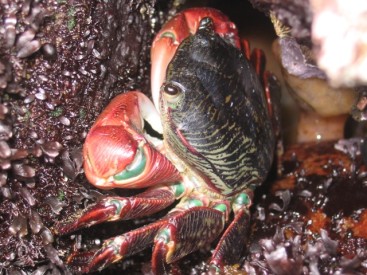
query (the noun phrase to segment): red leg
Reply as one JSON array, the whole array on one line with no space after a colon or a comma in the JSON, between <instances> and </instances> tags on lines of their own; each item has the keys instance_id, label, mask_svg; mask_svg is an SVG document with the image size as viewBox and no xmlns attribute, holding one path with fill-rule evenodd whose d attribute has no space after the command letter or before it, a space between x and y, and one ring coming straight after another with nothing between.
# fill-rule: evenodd
<instances>
[{"instance_id":1,"label":"red leg","mask_svg":"<svg viewBox=\"0 0 367 275\"><path fill-rule=\"evenodd\" d=\"M248 40L244 39L242 39L241 42L241 47L244 54L248 61L249 60L250 60L251 53L250 44Z\"/></svg>"},{"instance_id":2,"label":"red leg","mask_svg":"<svg viewBox=\"0 0 367 275\"><path fill-rule=\"evenodd\" d=\"M211 243L223 230L225 223L225 212L216 209L200 206L202 207L195 207L179 213L172 213L172 215L165 226L160 230L154 242L155 242L152 259L152 269L155 274L165 274L169 268L167 264L170 264L195 251Z\"/></svg>"},{"instance_id":3,"label":"red leg","mask_svg":"<svg viewBox=\"0 0 367 275\"><path fill-rule=\"evenodd\" d=\"M171 205L184 191L182 184L175 184L177 185L154 187L136 196L130 197L108 197L103 199L98 203L87 208L80 213L73 216L66 220L58 222L53 228L54 233L62 235L71 232L83 227L88 227L92 225L108 221L124 220L137 218L153 214Z\"/></svg>"},{"instance_id":4,"label":"red leg","mask_svg":"<svg viewBox=\"0 0 367 275\"><path fill-rule=\"evenodd\" d=\"M220 234L224 227L225 221L225 212L216 209L200 206L202 207L194 207L183 211L180 209L167 215L166 217L158 221L105 241L100 249L95 251L78 252L74 253L68 258L67 262L72 271L86 273L104 268L108 265L115 262L137 253L155 243L152 259L152 269L155 274L163 274L168 268L167 263L169 264L177 260L194 251L199 249L213 241Z\"/></svg>"},{"instance_id":5,"label":"red leg","mask_svg":"<svg viewBox=\"0 0 367 275\"><path fill-rule=\"evenodd\" d=\"M251 55L250 60L254 66L256 71L256 72L262 81L261 76L264 74L266 62L265 56L263 51L260 49L255 48L252 52Z\"/></svg>"},{"instance_id":6,"label":"red leg","mask_svg":"<svg viewBox=\"0 0 367 275\"><path fill-rule=\"evenodd\" d=\"M280 106L280 86L276 77L272 74L266 70L266 59L264 54L262 50L258 49L254 49L251 54L250 58L251 62L254 66L257 73L261 81L265 91L265 96L266 96L269 114L273 122L273 127L275 132L277 136L279 136L280 128L280 122L278 106Z\"/></svg>"},{"instance_id":7,"label":"red leg","mask_svg":"<svg viewBox=\"0 0 367 275\"><path fill-rule=\"evenodd\" d=\"M108 239L103 243L102 247L98 250L82 252L75 252L68 258L67 263L73 272L84 273L88 273L97 270L101 270L107 266L122 259L139 252L150 246L153 242L158 230L167 223L167 219L163 219L148 225L126 233L122 235Z\"/></svg>"},{"instance_id":8,"label":"red leg","mask_svg":"<svg viewBox=\"0 0 367 275\"><path fill-rule=\"evenodd\" d=\"M280 112L279 108L280 104L280 85L276 77L271 73L267 71L265 71L263 75L263 80L268 106L269 113L272 119L275 134L279 137L280 133Z\"/></svg>"},{"instance_id":9,"label":"red leg","mask_svg":"<svg viewBox=\"0 0 367 275\"><path fill-rule=\"evenodd\" d=\"M264 54L262 50L258 49L254 49L251 55L250 59L254 66L256 71L259 76L264 88L265 94L267 101L267 105L269 114L272 121L273 129L275 135L277 140L277 150L276 154L278 158L278 172L280 175L282 169L281 165L280 158L284 150L282 141L281 136L280 107L280 102L281 90L280 85L276 77L271 73L265 69L266 65L266 59Z\"/></svg>"},{"instance_id":10,"label":"red leg","mask_svg":"<svg viewBox=\"0 0 367 275\"><path fill-rule=\"evenodd\" d=\"M266 61L265 56L262 50L258 49L254 49L251 54L250 60L253 65L254 65L256 72L260 79L265 91L265 96L266 96L269 114L272 118L274 115L273 99L274 95L272 95L273 91L271 90L269 81L273 82L274 76L270 73L266 71L265 72ZM279 91L274 91L275 94Z\"/></svg>"},{"instance_id":11,"label":"red leg","mask_svg":"<svg viewBox=\"0 0 367 275\"><path fill-rule=\"evenodd\" d=\"M212 256L211 260L211 264L218 268L222 268L224 264L232 264L238 262L241 254L245 246L249 226L250 218L249 211L246 209L242 209L236 214L234 219L228 227L222 236Z\"/></svg>"},{"instance_id":12,"label":"red leg","mask_svg":"<svg viewBox=\"0 0 367 275\"><path fill-rule=\"evenodd\" d=\"M238 194L232 205L233 212L234 210L235 217L222 236L212 256L211 260L211 264L218 269L222 268L224 264L232 264L238 262L241 253L245 246L249 225L250 219L249 208L251 205L251 199L253 195L251 190L246 190L245 192Z\"/></svg>"}]
</instances>

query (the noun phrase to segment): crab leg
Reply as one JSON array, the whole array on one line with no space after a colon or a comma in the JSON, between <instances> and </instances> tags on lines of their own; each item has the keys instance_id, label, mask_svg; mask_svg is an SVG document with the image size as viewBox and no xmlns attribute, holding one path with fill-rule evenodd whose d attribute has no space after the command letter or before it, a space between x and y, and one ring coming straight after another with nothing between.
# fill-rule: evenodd
<instances>
[{"instance_id":1,"label":"crab leg","mask_svg":"<svg viewBox=\"0 0 367 275\"><path fill-rule=\"evenodd\" d=\"M155 244L152 259L152 269L155 274L163 274L167 268L165 263L171 263L194 251L199 249L212 242L221 232L225 226L224 212L219 210L207 207L194 207L186 211L173 213L158 221L116 237L111 238L103 242L102 248L96 251L77 252L72 254L67 261L68 265L75 271L83 273L87 273L98 269L100 270L104 268L108 265L141 251L148 247L154 242Z\"/></svg>"},{"instance_id":2,"label":"crab leg","mask_svg":"<svg viewBox=\"0 0 367 275\"><path fill-rule=\"evenodd\" d=\"M258 74L264 88L265 94L267 100L267 104L269 115L272 121L273 127L274 132L279 142L277 145L278 147L282 147L281 143L280 122L280 111L278 106L280 106L280 96L281 92L280 89L280 85L277 79L273 74L266 70L266 60L264 52L260 49L254 49L251 54L250 59L255 68L257 74ZM244 50L245 54L247 55L248 50ZM243 50L245 47L243 43Z\"/></svg>"},{"instance_id":3,"label":"crab leg","mask_svg":"<svg viewBox=\"0 0 367 275\"><path fill-rule=\"evenodd\" d=\"M237 195L232 206L235 216L233 220L227 228L221 238L212 256L210 264L220 270L221 270L224 264L232 264L238 261L242 251L244 248L247 237L247 233L249 228L250 217L249 208L251 204L252 191L248 189L248 192L241 193Z\"/></svg>"},{"instance_id":4,"label":"crab leg","mask_svg":"<svg viewBox=\"0 0 367 275\"><path fill-rule=\"evenodd\" d=\"M275 77L269 72L265 70L266 63L266 59L263 51L259 49L254 49L251 54L250 59L255 68L256 72L258 75L261 81L265 91L265 95L267 100L268 109L270 117L274 119L275 114L273 109L274 109L273 103L271 102L274 102L274 96L277 96L273 94L271 94L270 90L272 91L275 89L270 89L269 85L270 85L269 81L273 81L270 79Z\"/></svg>"},{"instance_id":5,"label":"crab leg","mask_svg":"<svg viewBox=\"0 0 367 275\"><path fill-rule=\"evenodd\" d=\"M219 236L223 229L225 224L225 212L213 208L201 206L202 207L195 207L177 214L176 212L169 220L167 224L163 227L161 229L155 239L152 260L152 269L154 274L165 274L169 267L166 265L172 263L191 253L192 252L204 247L209 244Z\"/></svg>"},{"instance_id":6,"label":"crab leg","mask_svg":"<svg viewBox=\"0 0 367 275\"><path fill-rule=\"evenodd\" d=\"M255 68L256 73L260 76L261 81L262 79L262 77L265 71L266 59L263 51L260 49L255 48L252 52L250 58L251 61Z\"/></svg>"},{"instance_id":7,"label":"crab leg","mask_svg":"<svg viewBox=\"0 0 367 275\"><path fill-rule=\"evenodd\" d=\"M249 41L245 39L242 39L241 42L241 47L242 51L244 54L247 60L250 60L251 56L251 52L250 45Z\"/></svg>"},{"instance_id":8,"label":"crab leg","mask_svg":"<svg viewBox=\"0 0 367 275\"><path fill-rule=\"evenodd\" d=\"M277 79L273 74L266 70L266 59L264 54L262 50L258 49L254 49L252 53L250 58L261 81L264 88L265 94L267 101L267 105L270 118L272 122L273 130L276 137L277 142L276 146L277 166L277 172L280 176L282 169L282 163L280 159L284 151L284 147L282 141L281 135L280 108L279 110L280 102L281 90L280 85Z\"/></svg>"},{"instance_id":9,"label":"crab leg","mask_svg":"<svg viewBox=\"0 0 367 275\"><path fill-rule=\"evenodd\" d=\"M213 254L211 259L210 264L220 270L221 270L224 264L232 264L238 262L243 249L244 249L248 230L250 222L250 214L247 209L243 209L236 214L234 219L228 227L222 236Z\"/></svg>"},{"instance_id":10,"label":"crab leg","mask_svg":"<svg viewBox=\"0 0 367 275\"><path fill-rule=\"evenodd\" d=\"M98 250L82 252L75 252L68 258L67 262L73 271L80 273L88 273L97 270L101 270L107 266L124 258L139 252L150 246L153 242L156 235L160 228L166 224L167 217L156 222L131 231L119 236L118 236L105 240L101 248Z\"/></svg>"},{"instance_id":11,"label":"crab leg","mask_svg":"<svg viewBox=\"0 0 367 275\"><path fill-rule=\"evenodd\" d=\"M264 52L260 49L254 49L251 54L250 59L255 68L257 74L258 74L264 88L268 106L269 116L274 120L279 120L278 115L279 117L278 110L273 110L279 105L278 103L280 96L280 87L275 76L266 70L266 60ZM279 124L279 121L277 121L273 124Z\"/></svg>"},{"instance_id":12,"label":"crab leg","mask_svg":"<svg viewBox=\"0 0 367 275\"><path fill-rule=\"evenodd\" d=\"M53 227L53 231L57 234L63 235L81 228L90 226L104 222L109 221L125 220L137 218L150 215L168 207L170 205L179 197L184 193L184 188L182 184L178 183L178 184L167 186L160 186L151 188L142 193L132 197L108 197L95 204L88 207L80 213L73 216L66 220L60 221Z\"/></svg>"},{"instance_id":13,"label":"crab leg","mask_svg":"<svg viewBox=\"0 0 367 275\"><path fill-rule=\"evenodd\" d=\"M112 263L134 254L148 247L154 243L152 259L152 269L155 274L163 274L168 268L167 264L171 263L178 260L186 255L211 243L223 230L225 223L227 214L226 207L219 203L214 208L206 206L195 206L205 204L206 202L191 198L181 203L177 206L165 217L160 220L153 223L131 231L119 236L111 238L105 241L99 250L80 252L76 252L69 257L67 262L73 270L84 273L103 268Z\"/></svg>"}]
</instances>

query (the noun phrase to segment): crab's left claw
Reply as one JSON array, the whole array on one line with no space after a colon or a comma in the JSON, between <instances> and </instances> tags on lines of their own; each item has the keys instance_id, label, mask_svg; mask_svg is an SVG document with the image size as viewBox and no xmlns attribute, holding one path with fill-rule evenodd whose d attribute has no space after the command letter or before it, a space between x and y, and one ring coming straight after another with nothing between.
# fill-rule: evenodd
<instances>
[{"instance_id":1,"label":"crab's left claw","mask_svg":"<svg viewBox=\"0 0 367 275\"><path fill-rule=\"evenodd\" d=\"M158 110L159 94L160 88L165 78L167 67L181 42L191 34L195 34L199 26L201 20L206 17L210 17L212 19L215 32L233 43L237 48L241 48L237 29L233 22L230 21L229 18L222 13L214 9L204 8L192 8L178 14L166 23L156 37L153 42L151 50L151 86L153 101Z\"/></svg>"}]
</instances>

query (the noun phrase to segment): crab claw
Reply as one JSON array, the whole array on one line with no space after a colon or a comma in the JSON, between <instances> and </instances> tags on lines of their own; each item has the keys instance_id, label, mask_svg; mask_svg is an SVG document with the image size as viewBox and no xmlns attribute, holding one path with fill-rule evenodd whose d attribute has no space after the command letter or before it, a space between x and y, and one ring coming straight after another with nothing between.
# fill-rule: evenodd
<instances>
[{"instance_id":1,"label":"crab claw","mask_svg":"<svg viewBox=\"0 0 367 275\"><path fill-rule=\"evenodd\" d=\"M113 99L97 120L88 134L83 149L85 174L90 182L97 187L104 189L108 189L116 187L135 188L141 188L150 186L160 183L174 182L180 179L179 173L167 158L159 152L159 148L155 148L148 140L148 136L144 131L144 123L149 123L153 129L160 133L162 131L159 117L153 105L145 95L137 91L133 91L120 95Z\"/></svg>"},{"instance_id":2,"label":"crab claw","mask_svg":"<svg viewBox=\"0 0 367 275\"><path fill-rule=\"evenodd\" d=\"M240 49L241 47L237 29L234 23L229 20L229 18L219 11L211 8L190 8L178 14L166 23L161 30L156 36L153 42L151 50L151 86L153 102L158 110L159 94L160 88L165 78L167 67L178 47L185 38L192 34L195 34L199 26L201 20L206 17L210 17L213 21L214 28L215 32Z\"/></svg>"}]
</instances>

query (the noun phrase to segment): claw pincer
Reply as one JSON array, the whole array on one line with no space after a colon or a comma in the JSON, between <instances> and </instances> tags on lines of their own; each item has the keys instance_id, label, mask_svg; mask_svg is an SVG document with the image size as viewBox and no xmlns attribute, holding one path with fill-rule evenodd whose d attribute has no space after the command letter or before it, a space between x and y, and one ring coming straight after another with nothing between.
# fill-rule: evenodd
<instances>
[{"instance_id":1,"label":"claw pincer","mask_svg":"<svg viewBox=\"0 0 367 275\"><path fill-rule=\"evenodd\" d=\"M133 219L151 215L172 205L176 200L180 200L166 216L159 220L105 241L97 251L75 252L67 260L73 271L86 273L95 270L100 270L110 264L135 254L152 245L152 271L156 274L166 274L171 265L190 253L207 246L220 237L209 263L219 269L224 265L237 261L245 244L254 187L263 182L271 166L274 152L277 118L268 84L272 75L264 70L265 60L261 51L250 54L248 43L239 40L235 25L219 11L206 8L196 8L182 12L169 21L155 39L152 49L152 96L158 111L144 94L134 91L117 96L102 113L92 127L86 139L83 152L85 174L90 182L100 188L147 188L144 192L132 197L107 197L77 214L56 224L53 230L59 234L65 234L100 222ZM151 135L149 128L153 129L159 135ZM230 222L231 212L235 218Z\"/></svg>"}]
</instances>

